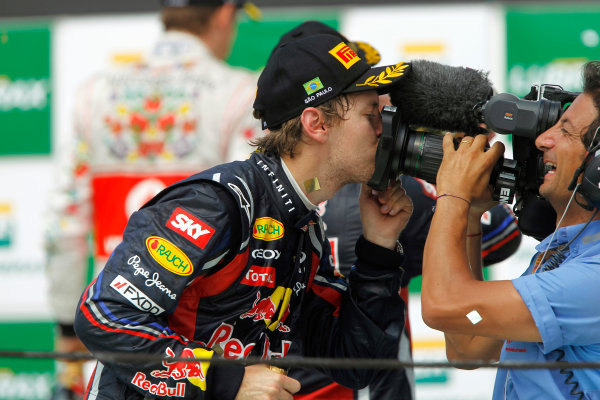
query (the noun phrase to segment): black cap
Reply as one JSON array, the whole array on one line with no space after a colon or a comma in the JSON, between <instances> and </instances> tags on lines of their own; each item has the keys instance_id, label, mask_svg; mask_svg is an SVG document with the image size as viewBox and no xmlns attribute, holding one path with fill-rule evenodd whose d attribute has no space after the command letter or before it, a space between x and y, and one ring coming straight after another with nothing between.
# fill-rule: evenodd
<instances>
[{"instance_id":1,"label":"black cap","mask_svg":"<svg viewBox=\"0 0 600 400\"><path fill-rule=\"evenodd\" d=\"M351 93L370 90L375 90L380 94L387 93L408 71L409 65L402 62L391 66L372 67L358 56L348 45L337 36L329 34L316 34L283 44L274 51L259 78L254 108L261 113L263 129L273 129L301 113L304 108L319 105L343 93Z\"/></svg>"},{"instance_id":2,"label":"black cap","mask_svg":"<svg viewBox=\"0 0 600 400\"><path fill-rule=\"evenodd\" d=\"M333 28L319 21L309 20L311 21L306 21L294 28L282 36L276 46L274 47L273 52L281 45L293 41L315 34L330 34L338 37L343 41L364 61L371 65L377 64L381 59L379 52L370 45L364 42L348 40L345 36Z\"/></svg>"}]
</instances>

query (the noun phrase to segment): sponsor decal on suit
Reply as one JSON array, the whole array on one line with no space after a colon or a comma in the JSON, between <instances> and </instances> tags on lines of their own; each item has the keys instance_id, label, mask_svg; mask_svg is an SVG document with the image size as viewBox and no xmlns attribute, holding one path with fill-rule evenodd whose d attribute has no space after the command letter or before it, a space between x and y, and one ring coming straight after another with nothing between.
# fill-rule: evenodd
<instances>
[{"instance_id":1,"label":"sponsor decal on suit","mask_svg":"<svg viewBox=\"0 0 600 400\"><path fill-rule=\"evenodd\" d=\"M190 241L202 249L204 249L216 230L195 216L179 207L177 207L173 212L166 224L167 227Z\"/></svg>"},{"instance_id":2,"label":"sponsor decal on suit","mask_svg":"<svg viewBox=\"0 0 600 400\"><path fill-rule=\"evenodd\" d=\"M254 238L266 241L272 241L280 239L284 236L284 227L282 223L272 218L268 217L262 217L255 220L253 231L253 236Z\"/></svg>"},{"instance_id":3,"label":"sponsor decal on suit","mask_svg":"<svg viewBox=\"0 0 600 400\"><path fill-rule=\"evenodd\" d=\"M119 275L111 282L110 286L133 304L137 308L143 311L156 315L162 314L165 310L148 297L145 293L140 290L123 276Z\"/></svg>"},{"instance_id":4,"label":"sponsor decal on suit","mask_svg":"<svg viewBox=\"0 0 600 400\"><path fill-rule=\"evenodd\" d=\"M151 236L146 239L146 247L150 255L163 267L169 271L181 276L189 276L193 271L193 265L185 253L172 243L165 239L157 236Z\"/></svg>"},{"instance_id":5,"label":"sponsor decal on suit","mask_svg":"<svg viewBox=\"0 0 600 400\"><path fill-rule=\"evenodd\" d=\"M180 361L176 362L166 360L161 363L165 369L161 370L155 370L150 373L152 377L161 378L171 378L175 380L187 379L191 383L204 391L206 390L206 375L211 362L206 361L200 362L184 362ZM200 348L191 349L186 347L182 351L179 358L191 358L208 359L212 358L214 352L212 351ZM170 347L165 350L166 358L175 358L176 355Z\"/></svg>"},{"instance_id":6,"label":"sponsor decal on suit","mask_svg":"<svg viewBox=\"0 0 600 400\"><path fill-rule=\"evenodd\" d=\"M245 276L240 283L252 286L265 286L270 288L274 288L275 284L275 268L271 267L257 266L253 265L248 271Z\"/></svg>"}]
</instances>

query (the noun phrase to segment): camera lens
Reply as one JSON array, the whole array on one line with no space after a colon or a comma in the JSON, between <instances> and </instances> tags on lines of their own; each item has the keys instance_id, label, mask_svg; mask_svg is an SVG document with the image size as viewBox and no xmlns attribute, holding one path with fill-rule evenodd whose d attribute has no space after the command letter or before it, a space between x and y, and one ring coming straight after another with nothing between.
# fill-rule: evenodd
<instances>
[{"instance_id":1,"label":"camera lens","mask_svg":"<svg viewBox=\"0 0 600 400\"><path fill-rule=\"evenodd\" d=\"M416 131L410 131L407 142L406 151L403 164L401 170L408 175L424 180L435 185L437 173L443 157L443 135L435 133Z\"/></svg>"}]
</instances>

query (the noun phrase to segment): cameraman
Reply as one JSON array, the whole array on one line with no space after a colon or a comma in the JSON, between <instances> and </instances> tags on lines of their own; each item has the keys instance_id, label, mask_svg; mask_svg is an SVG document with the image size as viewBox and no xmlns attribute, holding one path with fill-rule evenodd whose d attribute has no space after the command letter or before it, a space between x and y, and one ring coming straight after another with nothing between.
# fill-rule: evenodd
<instances>
[{"instance_id":1,"label":"cameraman","mask_svg":"<svg viewBox=\"0 0 600 400\"><path fill-rule=\"evenodd\" d=\"M538 253L522 276L511 281L482 282L476 277L480 276L481 260L475 250L479 245L479 215L493 204L488 183L493 166L503 152L503 144L497 143L485 152L486 137L464 138L455 151L450 134L444 138L444 157L437 176L438 198L425 248L423 266L422 311L425 322L431 327L445 332L448 359L452 361L485 360L518 361L581 362L598 360L600 355L600 290L600 224L596 209L584 207L590 202L577 188L574 193L567 188L574 178L581 182L578 169L586 156L586 151L600 140L596 135L600 122L600 61L590 61L584 67L584 89L555 125L537 137L535 144L543 153L546 174L538 190L551 204L557 213L557 230L537 246ZM600 398L600 369L569 369L568 364L562 369L498 369L493 399L568 398Z\"/></svg>"}]
</instances>

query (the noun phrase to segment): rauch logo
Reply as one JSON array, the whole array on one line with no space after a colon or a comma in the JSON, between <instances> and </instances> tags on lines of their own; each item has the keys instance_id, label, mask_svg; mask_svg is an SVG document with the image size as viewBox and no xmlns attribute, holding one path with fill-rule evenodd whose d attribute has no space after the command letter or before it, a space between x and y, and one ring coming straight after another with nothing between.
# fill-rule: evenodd
<instances>
[{"instance_id":1,"label":"rauch logo","mask_svg":"<svg viewBox=\"0 0 600 400\"><path fill-rule=\"evenodd\" d=\"M284 234L284 228L282 223L272 218L268 217L262 217L255 220L253 231L253 236L254 238L266 241L272 241L280 239Z\"/></svg>"},{"instance_id":2,"label":"rauch logo","mask_svg":"<svg viewBox=\"0 0 600 400\"><path fill-rule=\"evenodd\" d=\"M178 275L187 276L193 272L193 265L187 256L175 245L163 238L155 236L151 236L146 239L146 247L151 256L162 266L166 269Z\"/></svg>"}]
</instances>

